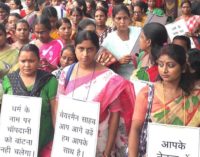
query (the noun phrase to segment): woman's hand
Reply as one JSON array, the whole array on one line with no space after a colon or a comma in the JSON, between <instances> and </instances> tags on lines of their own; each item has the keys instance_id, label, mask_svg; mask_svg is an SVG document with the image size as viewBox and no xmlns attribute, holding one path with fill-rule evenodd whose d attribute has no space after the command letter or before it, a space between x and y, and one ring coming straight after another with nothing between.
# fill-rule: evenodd
<instances>
[{"instance_id":1,"label":"woman's hand","mask_svg":"<svg viewBox=\"0 0 200 157\"><path fill-rule=\"evenodd\" d=\"M128 64L132 59L131 55L127 55L123 56L120 60L119 58L119 63L122 64Z\"/></svg>"},{"instance_id":2,"label":"woman's hand","mask_svg":"<svg viewBox=\"0 0 200 157\"><path fill-rule=\"evenodd\" d=\"M109 66L114 63L117 62L117 59L113 56L111 52L110 52L106 49L102 49L101 52L100 51L96 61L101 64L107 66Z\"/></svg>"},{"instance_id":3,"label":"woman's hand","mask_svg":"<svg viewBox=\"0 0 200 157\"><path fill-rule=\"evenodd\" d=\"M108 137L105 149L103 155L103 157L110 157L111 152L113 145L114 144L118 129L119 124L120 114L119 112L112 112L110 113L109 124L108 133Z\"/></svg>"},{"instance_id":4,"label":"woman's hand","mask_svg":"<svg viewBox=\"0 0 200 157\"><path fill-rule=\"evenodd\" d=\"M129 132L128 147L128 156L131 157L138 157L139 141L140 134L143 124L143 122L135 120L133 120L131 125L130 134Z\"/></svg>"},{"instance_id":5,"label":"woman's hand","mask_svg":"<svg viewBox=\"0 0 200 157\"><path fill-rule=\"evenodd\" d=\"M57 68L57 67L51 64L47 61L48 60L44 58L40 60L40 66L38 66L42 69L50 69L50 71L56 70Z\"/></svg>"}]
</instances>

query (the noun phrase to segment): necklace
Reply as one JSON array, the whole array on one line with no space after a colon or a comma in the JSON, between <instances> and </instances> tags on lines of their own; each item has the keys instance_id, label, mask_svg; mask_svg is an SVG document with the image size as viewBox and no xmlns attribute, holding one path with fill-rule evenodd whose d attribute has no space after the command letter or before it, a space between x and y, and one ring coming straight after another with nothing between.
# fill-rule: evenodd
<instances>
[{"instance_id":1,"label":"necklace","mask_svg":"<svg viewBox=\"0 0 200 157\"><path fill-rule=\"evenodd\" d=\"M162 90L163 96L164 106L163 104L164 112L164 123L167 124L166 108L165 92L164 84L162 81ZM184 101L183 104L183 119L184 117L183 121L184 120L183 124L185 127L186 122L186 118L185 107L185 97L183 93L183 90L182 92L182 96L184 100L182 101Z\"/></svg>"},{"instance_id":2,"label":"necklace","mask_svg":"<svg viewBox=\"0 0 200 157\"><path fill-rule=\"evenodd\" d=\"M76 79L78 75L79 67L79 63L77 63L77 68L75 77L74 81L74 85L72 94L72 98L76 100L83 101L87 101L91 87L92 82L95 72L96 66L96 62L94 65L92 74L89 84L89 88L87 92L85 100L77 99L79 98L74 98L74 93L76 85Z\"/></svg>"}]
</instances>

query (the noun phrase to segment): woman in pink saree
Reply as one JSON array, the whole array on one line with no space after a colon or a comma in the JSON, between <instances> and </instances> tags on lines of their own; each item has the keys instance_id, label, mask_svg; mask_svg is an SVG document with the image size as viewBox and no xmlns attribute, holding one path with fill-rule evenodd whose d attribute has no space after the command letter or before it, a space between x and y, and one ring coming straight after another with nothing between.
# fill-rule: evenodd
<instances>
[{"instance_id":1,"label":"woman in pink saree","mask_svg":"<svg viewBox=\"0 0 200 157\"><path fill-rule=\"evenodd\" d=\"M37 39L34 41L32 42L39 48L41 61L40 62L40 68L43 70L50 72L58 68L60 59L60 54L63 47L63 45L61 41L57 40L53 40L50 36L51 27L49 19L45 17L42 16L37 18L34 28L34 32L36 36Z\"/></svg>"},{"instance_id":2,"label":"woman in pink saree","mask_svg":"<svg viewBox=\"0 0 200 157\"><path fill-rule=\"evenodd\" d=\"M133 85L127 80L126 80L111 70L103 66L95 61L96 54L99 48L99 44L98 37L95 32L86 31L82 31L78 33L75 42L75 51L78 62L72 66L67 66L62 72L59 81L59 86L57 95L63 94L69 97L80 100L85 101L93 101L100 102L100 114L98 138L97 142L96 157L120 157L125 156L125 151L127 147L127 139L130 126L131 118L133 111L134 102L135 98ZM71 71L71 75L69 75L69 71Z\"/></svg>"}]
</instances>

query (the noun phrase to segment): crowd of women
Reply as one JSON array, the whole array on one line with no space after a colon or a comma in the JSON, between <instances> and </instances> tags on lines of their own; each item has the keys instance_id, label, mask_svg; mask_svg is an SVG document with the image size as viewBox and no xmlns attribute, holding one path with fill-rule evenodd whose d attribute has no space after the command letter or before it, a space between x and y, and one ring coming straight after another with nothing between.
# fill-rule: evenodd
<instances>
[{"instance_id":1,"label":"crowd of women","mask_svg":"<svg viewBox=\"0 0 200 157\"><path fill-rule=\"evenodd\" d=\"M145 22L149 14L154 14L158 16L163 16L167 13L161 1L151 0L133 0L124 5L123 0L102 1L98 0L75 0L71 1L51 0L24 0L10 0L5 2L0 2L0 67L2 94L41 97L42 103L38 157L50 157L53 140L59 96L64 95L73 99L84 101L95 101L100 103L99 127L96 153L96 157L141 157L146 155L146 140L143 136L143 128L148 116L154 122L165 124L200 127L200 16L192 13L192 3L188 0L183 0L180 5L181 13L179 17L169 18L169 22L183 19L188 30L184 35L178 35L170 42L165 25L154 22L149 23ZM136 94L134 84L134 80L142 80L147 85ZM193 40L196 48L191 49L191 39ZM135 43L139 48L139 52L134 52Z\"/></svg>"}]
</instances>

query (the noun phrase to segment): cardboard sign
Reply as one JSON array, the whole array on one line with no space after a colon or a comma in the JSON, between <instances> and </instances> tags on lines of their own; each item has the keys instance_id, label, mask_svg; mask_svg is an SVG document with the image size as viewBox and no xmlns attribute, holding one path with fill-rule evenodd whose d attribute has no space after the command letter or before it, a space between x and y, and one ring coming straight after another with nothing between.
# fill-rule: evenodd
<instances>
[{"instance_id":1,"label":"cardboard sign","mask_svg":"<svg viewBox=\"0 0 200 157\"><path fill-rule=\"evenodd\" d=\"M30 97L10 95L3 95L2 108L1 112L0 135L0 156L3 157L37 157L38 151L39 132L40 126L40 121L41 109L42 99L37 97Z\"/></svg>"},{"instance_id":2,"label":"cardboard sign","mask_svg":"<svg viewBox=\"0 0 200 157\"><path fill-rule=\"evenodd\" d=\"M200 128L170 125L159 124L155 123L149 123L148 125L147 152L147 157L200 157Z\"/></svg>"},{"instance_id":3,"label":"cardboard sign","mask_svg":"<svg viewBox=\"0 0 200 157\"><path fill-rule=\"evenodd\" d=\"M167 16L166 15L162 16L158 16L154 14L150 13L150 15L149 13L145 22L145 24L153 22L155 22L165 25L167 22Z\"/></svg>"},{"instance_id":4,"label":"cardboard sign","mask_svg":"<svg viewBox=\"0 0 200 157\"><path fill-rule=\"evenodd\" d=\"M165 25L166 29L167 29L168 35L171 41L172 41L175 36L180 35L185 35L187 31L188 33L189 31L185 22L182 18L181 20L179 20L175 22ZM192 38L190 38L191 44L191 48L195 48L196 47Z\"/></svg>"},{"instance_id":5,"label":"cardboard sign","mask_svg":"<svg viewBox=\"0 0 200 157\"><path fill-rule=\"evenodd\" d=\"M141 80L129 80L133 83L135 92L136 96L142 88L148 85L151 85L153 83Z\"/></svg>"},{"instance_id":6,"label":"cardboard sign","mask_svg":"<svg viewBox=\"0 0 200 157\"><path fill-rule=\"evenodd\" d=\"M61 95L59 98L59 105L57 113L55 132L53 144L53 147L51 156L54 157L65 157L63 156L72 157L90 157L88 156L95 157L96 155L96 151L97 139L99 120L99 116L100 104L96 102L87 102L75 100Z\"/></svg>"}]
</instances>

